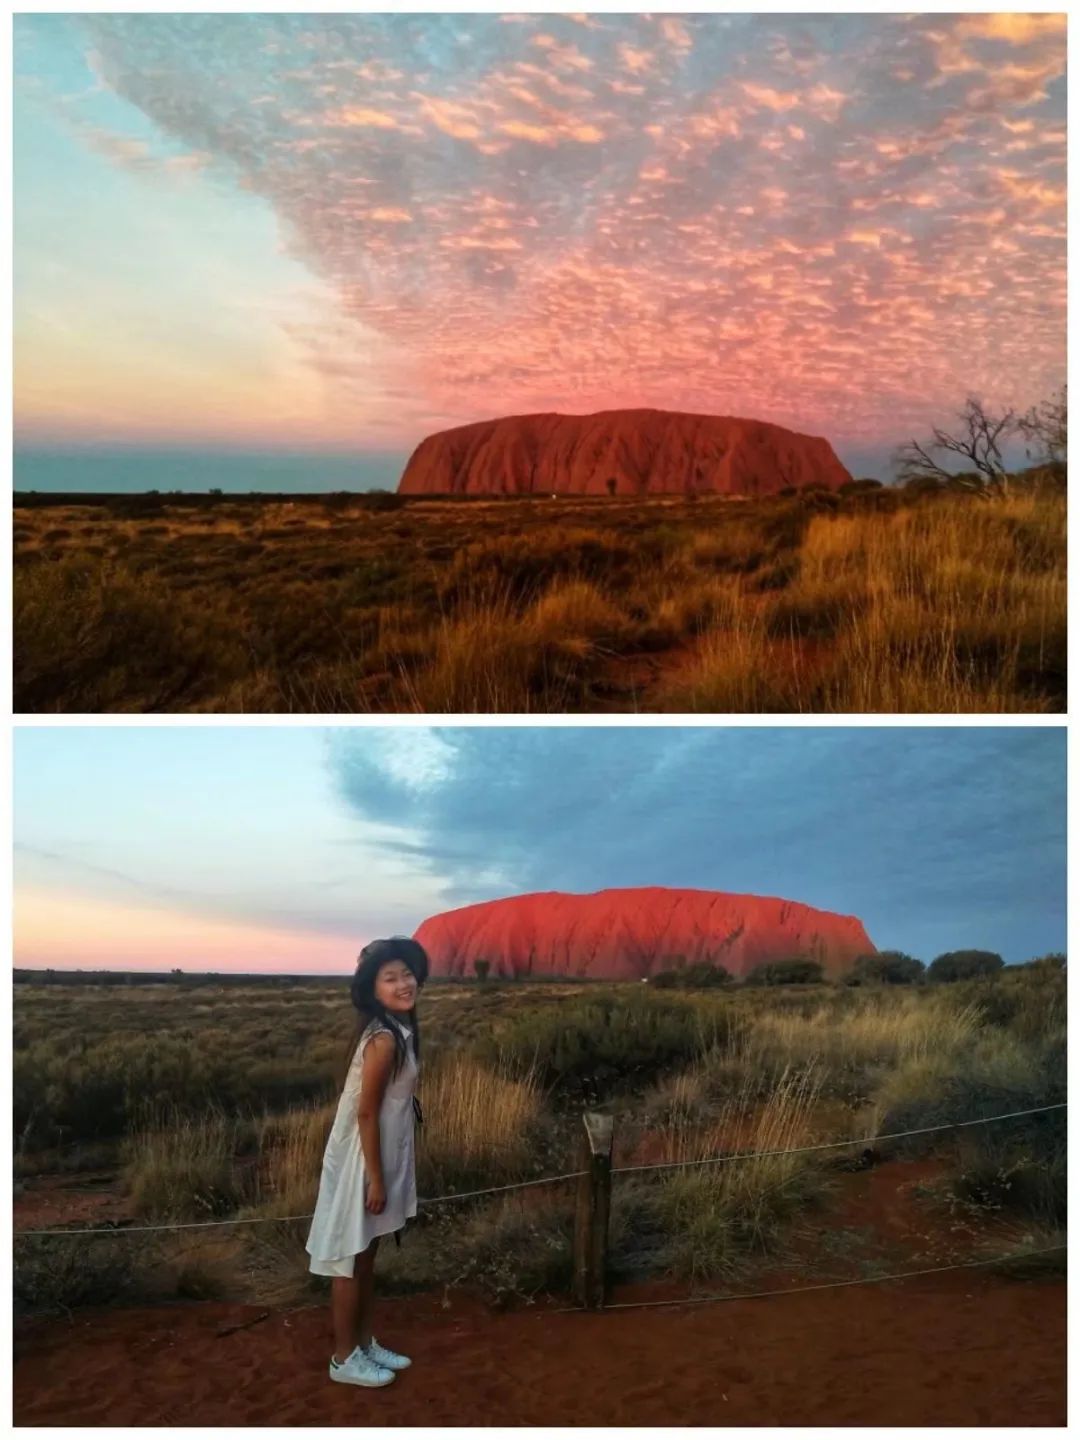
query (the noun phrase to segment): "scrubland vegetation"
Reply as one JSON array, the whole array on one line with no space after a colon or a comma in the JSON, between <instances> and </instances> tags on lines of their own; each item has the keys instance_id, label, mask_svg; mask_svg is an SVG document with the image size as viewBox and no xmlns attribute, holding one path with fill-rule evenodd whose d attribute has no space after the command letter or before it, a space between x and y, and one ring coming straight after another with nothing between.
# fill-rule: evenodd
<instances>
[{"instance_id":1,"label":"scrubland vegetation","mask_svg":"<svg viewBox=\"0 0 1080 1440\"><path fill-rule=\"evenodd\" d=\"M1065 1111L901 1140L879 1139L895 1132L1058 1103L1066 1098L1065 975L1060 956L970 979L752 986L657 990L636 984L433 983L422 996L418 1191L425 1198L576 1170L581 1108L598 1105L616 1116L616 1168L860 1139L859 1147L614 1176L610 1258L615 1279L661 1276L728 1282L777 1257L808 1222L823 1246L835 1197L857 1167L907 1159L936 1161L921 1202L947 1239L956 1213L975 1221L988 1256L1060 1242L1065 1224ZM19 1304L36 1307L172 1296L216 1296L295 1304L322 1295L326 1282L310 1276L303 1245L330 1123L352 1023L344 986L189 988L178 985L16 987L14 1098L17 1184L107 1167L123 1218L138 1223L231 1217L269 1222L226 1229L16 1242L15 1290ZM500 1300L567 1289L571 1280L572 1182L422 1207L401 1245L381 1262L382 1285L400 1290L469 1284Z\"/></svg>"},{"instance_id":2,"label":"scrubland vegetation","mask_svg":"<svg viewBox=\"0 0 1080 1440\"><path fill-rule=\"evenodd\" d=\"M56 504L41 496L15 497L15 706L21 712L894 712L1046 712L1065 708L1066 650L1065 500L1063 483L1043 476L992 500L928 482L898 491L856 481L846 494L807 491L766 500L538 498L477 501L362 494L294 499L151 495Z\"/></svg>"}]
</instances>

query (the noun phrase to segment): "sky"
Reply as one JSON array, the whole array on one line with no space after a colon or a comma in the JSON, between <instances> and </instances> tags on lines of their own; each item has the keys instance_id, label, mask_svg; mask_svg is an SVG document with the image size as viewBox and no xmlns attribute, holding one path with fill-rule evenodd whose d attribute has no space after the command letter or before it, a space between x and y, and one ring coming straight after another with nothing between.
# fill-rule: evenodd
<instances>
[{"instance_id":1,"label":"sky","mask_svg":"<svg viewBox=\"0 0 1080 1440\"><path fill-rule=\"evenodd\" d=\"M161 445L333 450L405 457L428 432L497 415L647 406L758 418L827 437L852 472L890 478L893 447L951 421L970 392L998 411L1047 399L1065 380L1065 16L921 13L912 15L284 15L140 14L22 15L15 17L15 436L19 447Z\"/></svg>"},{"instance_id":2,"label":"sky","mask_svg":"<svg viewBox=\"0 0 1080 1440\"><path fill-rule=\"evenodd\" d=\"M773 896L859 917L878 949L900 949L927 962L949 949L988 948L1013 963L1065 948L1065 735L1059 727L508 727L155 726L143 727L19 727L14 734L15 965L31 967L350 974L361 946L379 935L414 932L425 917L466 904L533 891L664 885Z\"/></svg>"}]
</instances>

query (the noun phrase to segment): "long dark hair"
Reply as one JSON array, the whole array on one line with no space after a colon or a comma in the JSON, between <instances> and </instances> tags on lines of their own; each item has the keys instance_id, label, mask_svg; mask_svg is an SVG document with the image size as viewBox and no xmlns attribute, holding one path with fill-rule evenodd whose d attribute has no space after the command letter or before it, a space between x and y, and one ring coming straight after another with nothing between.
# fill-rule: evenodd
<instances>
[{"instance_id":1,"label":"long dark hair","mask_svg":"<svg viewBox=\"0 0 1080 1440\"><path fill-rule=\"evenodd\" d=\"M350 996L357 1015L356 1029L348 1050L345 1067L347 1073L364 1032L374 1022L380 1022L392 1035L395 1045L395 1057L392 1076L396 1078L407 1057L405 1041L397 1024L392 1023L390 1014L374 993L376 977L381 966L391 961L402 961L414 975L420 988L428 980L429 960L424 948L415 940L401 935L372 941L361 951L350 987ZM414 1054L419 1060L420 1048L420 1033L415 1004L407 1014L413 1033Z\"/></svg>"}]
</instances>

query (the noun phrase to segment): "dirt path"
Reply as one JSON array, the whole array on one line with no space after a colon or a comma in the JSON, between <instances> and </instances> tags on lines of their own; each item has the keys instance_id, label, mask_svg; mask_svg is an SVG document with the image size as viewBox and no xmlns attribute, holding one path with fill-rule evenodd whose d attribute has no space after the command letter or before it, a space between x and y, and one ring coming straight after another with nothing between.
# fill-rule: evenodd
<instances>
[{"instance_id":1,"label":"dirt path","mask_svg":"<svg viewBox=\"0 0 1080 1440\"><path fill-rule=\"evenodd\" d=\"M217 1333L264 1313L258 1307L213 1303L78 1313L72 1321L29 1321L17 1326L13 1416L17 1425L635 1425L1065 1425L1066 1289L1061 1281L1013 1281L971 1271L795 1296L661 1309L554 1314L555 1304L495 1315L478 1300L429 1295L380 1301L377 1336L412 1355L415 1365L383 1392L333 1385L327 1377L327 1314L321 1307L274 1313L248 1329ZM668 1298L674 1287L652 1285L619 1291L611 1299Z\"/></svg>"},{"instance_id":2,"label":"dirt path","mask_svg":"<svg viewBox=\"0 0 1080 1440\"><path fill-rule=\"evenodd\" d=\"M1066 1293L1062 1279L1018 1280L974 1269L901 1281L744 1301L594 1313L558 1313L566 1299L500 1314L461 1292L379 1300L376 1334L413 1357L415 1366L382 1392L333 1385L327 1378L328 1320L324 1307L278 1310L236 1303L206 1302L78 1312L69 1320L20 1320L15 1331L14 1416L19 1425L627 1425L1065 1425ZM941 1173L941 1159L894 1162L843 1178L828 1210L796 1228L786 1265L736 1290L808 1284L809 1272L858 1276L868 1262L893 1271L945 1264L987 1253L986 1222L967 1224L918 1197ZM103 1173L81 1192L69 1180L39 1182L18 1199L16 1226L120 1218L120 1197L109 1195ZM684 1298L685 1286L653 1282L616 1288L611 1302ZM1013 1248L1003 1230L997 1252Z\"/></svg>"}]
</instances>

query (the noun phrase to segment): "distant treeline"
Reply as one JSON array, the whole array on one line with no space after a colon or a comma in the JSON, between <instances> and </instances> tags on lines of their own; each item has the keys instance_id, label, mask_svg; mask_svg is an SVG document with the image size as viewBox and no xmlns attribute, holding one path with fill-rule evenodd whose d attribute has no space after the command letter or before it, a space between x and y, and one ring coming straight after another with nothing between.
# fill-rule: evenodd
<instances>
[{"instance_id":1,"label":"distant treeline","mask_svg":"<svg viewBox=\"0 0 1080 1440\"><path fill-rule=\"evenodd\" d=\"M14 508L37 508L86 506L147 511L166 507L211 508L222 505L281 504L324 505L331 503L379 507L405 505L409 498L387 490L316 492L288 492L266 491L233 492L216 489L200 492L147 490L139 492L73 492L26 490L12 492ZM433 497L419 496L415 500L423 501Z\"/></svg>"},{"instance_id":2,"label":"distant treeline","mask_svg":"<svg viewBox=\"0 0 1080 1440\"><path fill-rule=\"evenodd\" d=\"M56 507L89 506L124 512L144 513L168 507L202 509L232 505L284 504L338 508L399 509L408 505L421 506L450 501L463 504L487 503L498 501L547 500L547 495L517 494L465 494L441 493L406 495L387 489L327 491L323 492L229 491L215 488L208 491L151 490L132 492L76 492L21 490L13 491L13 508L36 509ZM595 503L597 496L559 493L559 501Z\"/></svg>"},{"instance_id":3,"label":"distant treeline","mask_svg":"<svg viewBox=\"0 0 1080 1440\"><path fill-rule=\"evenodd\" d=\"M317 985L340 986L347 977L319 975L245 974L173 970L166 972L136 972L99 970L17 969L13 971L15 984L53 985L106 985L121 986L169 984L187 986L242 986L257 985L280 986Z\"/></svg>"},{"instance_id":4,"label":"distant treeline","mask_svg":"<svg viewBox=\"0 0 1080 1440\"><path fill-rule=\"evenodd\" d=\"M75 986L83 985L114 986L178 985L185 988L195 986L270 987L321 986L339 988L348 983L350 976L344 972L339 975L315 975L247 974L187 971L176 969L165 972L139 972L77 969L73 970L16 968L13 972L15 984ZM529 984L590 984L607 983L602 980L565 976L528 976ZM427 983L431 985L476 984L475 976L432 976Z\"/></svg>"}]
</instances>

